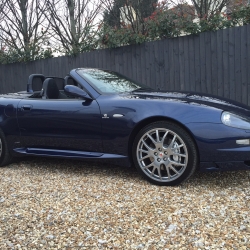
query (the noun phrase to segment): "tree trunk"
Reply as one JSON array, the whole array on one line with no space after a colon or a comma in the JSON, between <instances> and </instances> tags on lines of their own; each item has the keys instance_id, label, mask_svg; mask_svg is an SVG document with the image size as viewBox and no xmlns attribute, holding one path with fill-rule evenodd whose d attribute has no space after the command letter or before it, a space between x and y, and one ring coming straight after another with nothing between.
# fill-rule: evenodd
<instances>
[{"instance_id":1,"label":"tree trunk","mask_svg":"<svg viewBox=\"0 0 250 250\"><path fill-rule=\"evenodd\" d=\"M71 43L74 54L75 52L76 54L78 47L77 45L78 41L78 40L76 36L77 32L76 31L75 12L75 1L73 0L68 0L69 19L70 21L70 30L72 38L72 45Z\"/></svg>"},{"instance_id":2,"label":"tree trunk","mask_svg":"<svg viewBox=\"0 0 250 250\"><path fill-rule=\"evenodd\" d=\"M21 9L22 23L23 36L24 50L27 52L29 49L30 40L29 38L28 29L27 12L27 0L21 0L17 3L19 3L20 11Z\"/></svg>"}]
</instances>

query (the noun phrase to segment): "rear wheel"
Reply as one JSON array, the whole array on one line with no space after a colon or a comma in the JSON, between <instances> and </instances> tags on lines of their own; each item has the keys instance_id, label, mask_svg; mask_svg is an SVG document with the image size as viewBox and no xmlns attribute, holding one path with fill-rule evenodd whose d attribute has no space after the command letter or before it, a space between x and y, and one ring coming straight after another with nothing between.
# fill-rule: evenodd
<instances>
[{"instance_id":1,"label":"rear wheel","mask_svg":"<svg viewBox=\"0 0 250 250\"><path fill-rule=\"evenodd\" d=\"M10 163L11 159L7 145L7 143L3 132L0 129L0 167L4 166Z\"/></svg>"},{"instance_id":2,"label":"rear wheel","mask_svg":"<svg viewBox=\"0 0 250 250\"><path fill-rule=\"evenodd\" d=\"M137 135L133 144L133 161L139 173L152 183L159 185L163 185L170 186L177 185L189 178L192 175L196 168L198 159L195 145L192 139L184 129L174 123L168 122L155 122L143 128Z\"/></svg>"}]
</instances>

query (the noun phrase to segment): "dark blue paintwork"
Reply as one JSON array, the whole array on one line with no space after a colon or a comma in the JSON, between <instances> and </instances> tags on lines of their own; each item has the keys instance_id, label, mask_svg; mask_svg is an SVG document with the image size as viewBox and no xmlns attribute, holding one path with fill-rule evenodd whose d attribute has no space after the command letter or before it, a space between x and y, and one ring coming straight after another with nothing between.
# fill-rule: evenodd
<instances>
[{"instance_id":1,"label":"dark blue paintwork","mask_svg":"<svg viewBox=\"0 0 250 250\"><path fill-rule=\"evenodd\" d=\"M14 155L35 155L76 158L120 159L118 163L128 165L130 160L132 143L136 135L145 125L155 121L164 120L170 120L181 125L192 137L196 144L199 157L201 170L219 170L248 169L250 158L250 146L244 146L236 144L236 139L250 139L250 130L244 130L226 126L220 121L223 110L250 117L250 110L248 106L230 100L207 95L188 92L138 92L118 94L101 94L86 80L79 76L76 69L69 73L83 88L89 94L84 97L84 91L79 91L78 95L83 97L76 99L62 99L54 100L31 98L31 93L23 92L0 96L0 127L5 134L10 151ZM67 91L72 93L76 91L75 87L68 87ZM116 113L124 116L114 117Z\"/></svg>"}]
</instances>

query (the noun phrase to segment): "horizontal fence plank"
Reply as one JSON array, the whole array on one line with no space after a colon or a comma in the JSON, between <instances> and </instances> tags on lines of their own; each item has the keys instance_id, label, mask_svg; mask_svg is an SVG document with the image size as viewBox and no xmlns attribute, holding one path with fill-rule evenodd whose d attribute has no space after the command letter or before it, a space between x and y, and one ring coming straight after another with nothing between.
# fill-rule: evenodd
<instances>
[{"instance_id":1,"label":"horizontal fence plank","mask_svg":"<svg viewBox=\"0 0 250 250\"><path fill-rule=\"evenodd\" d=\"M103 49L90 52L86 52L76 56L65 56L25 63L18 63L6 65L0 65L0 94L25 90L29 74L39 73L48 76L53 76L64 77L69 73L71 69L79 67L94 67L108 69L117 71L131 78L158 90L176 90L195 91L223 96L250 105L250 72L249 68L250 64L250 25L240 27L236 27L212 32L207 32L193 35L158 41L149 42L139 45L131 45L113 49Z\"/></svg>"}]
</instances>

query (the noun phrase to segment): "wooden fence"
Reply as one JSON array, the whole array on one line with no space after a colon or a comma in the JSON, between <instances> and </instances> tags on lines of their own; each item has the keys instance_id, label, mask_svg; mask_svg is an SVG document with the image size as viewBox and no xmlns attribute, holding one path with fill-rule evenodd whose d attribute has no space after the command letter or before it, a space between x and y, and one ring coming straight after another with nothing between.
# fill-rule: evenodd
<instances>
[{"instance_id":1,"label":"wooden fence","mask_svg":"<svg viewBox=\"0 0 250 250\"><path fill-rule=\"evenodd\" d=\"M221 30L214 32L206 32L201 34L145 43L141 45L136 45L126 46L114 49L97 50L92 52L83 53L76 57L66 57L66 56L32 62L25 64L18 64L0 65L0 93L16 92L26 89L27 79L30 74L35 73L64 77L72 68L81 67L96 67L114 70L119 72L156 89L171 90L182 90L195 91L213 94L226 97L250 105L250 24L242 27L238 27Z\"/></svg>"}]
</instances>

